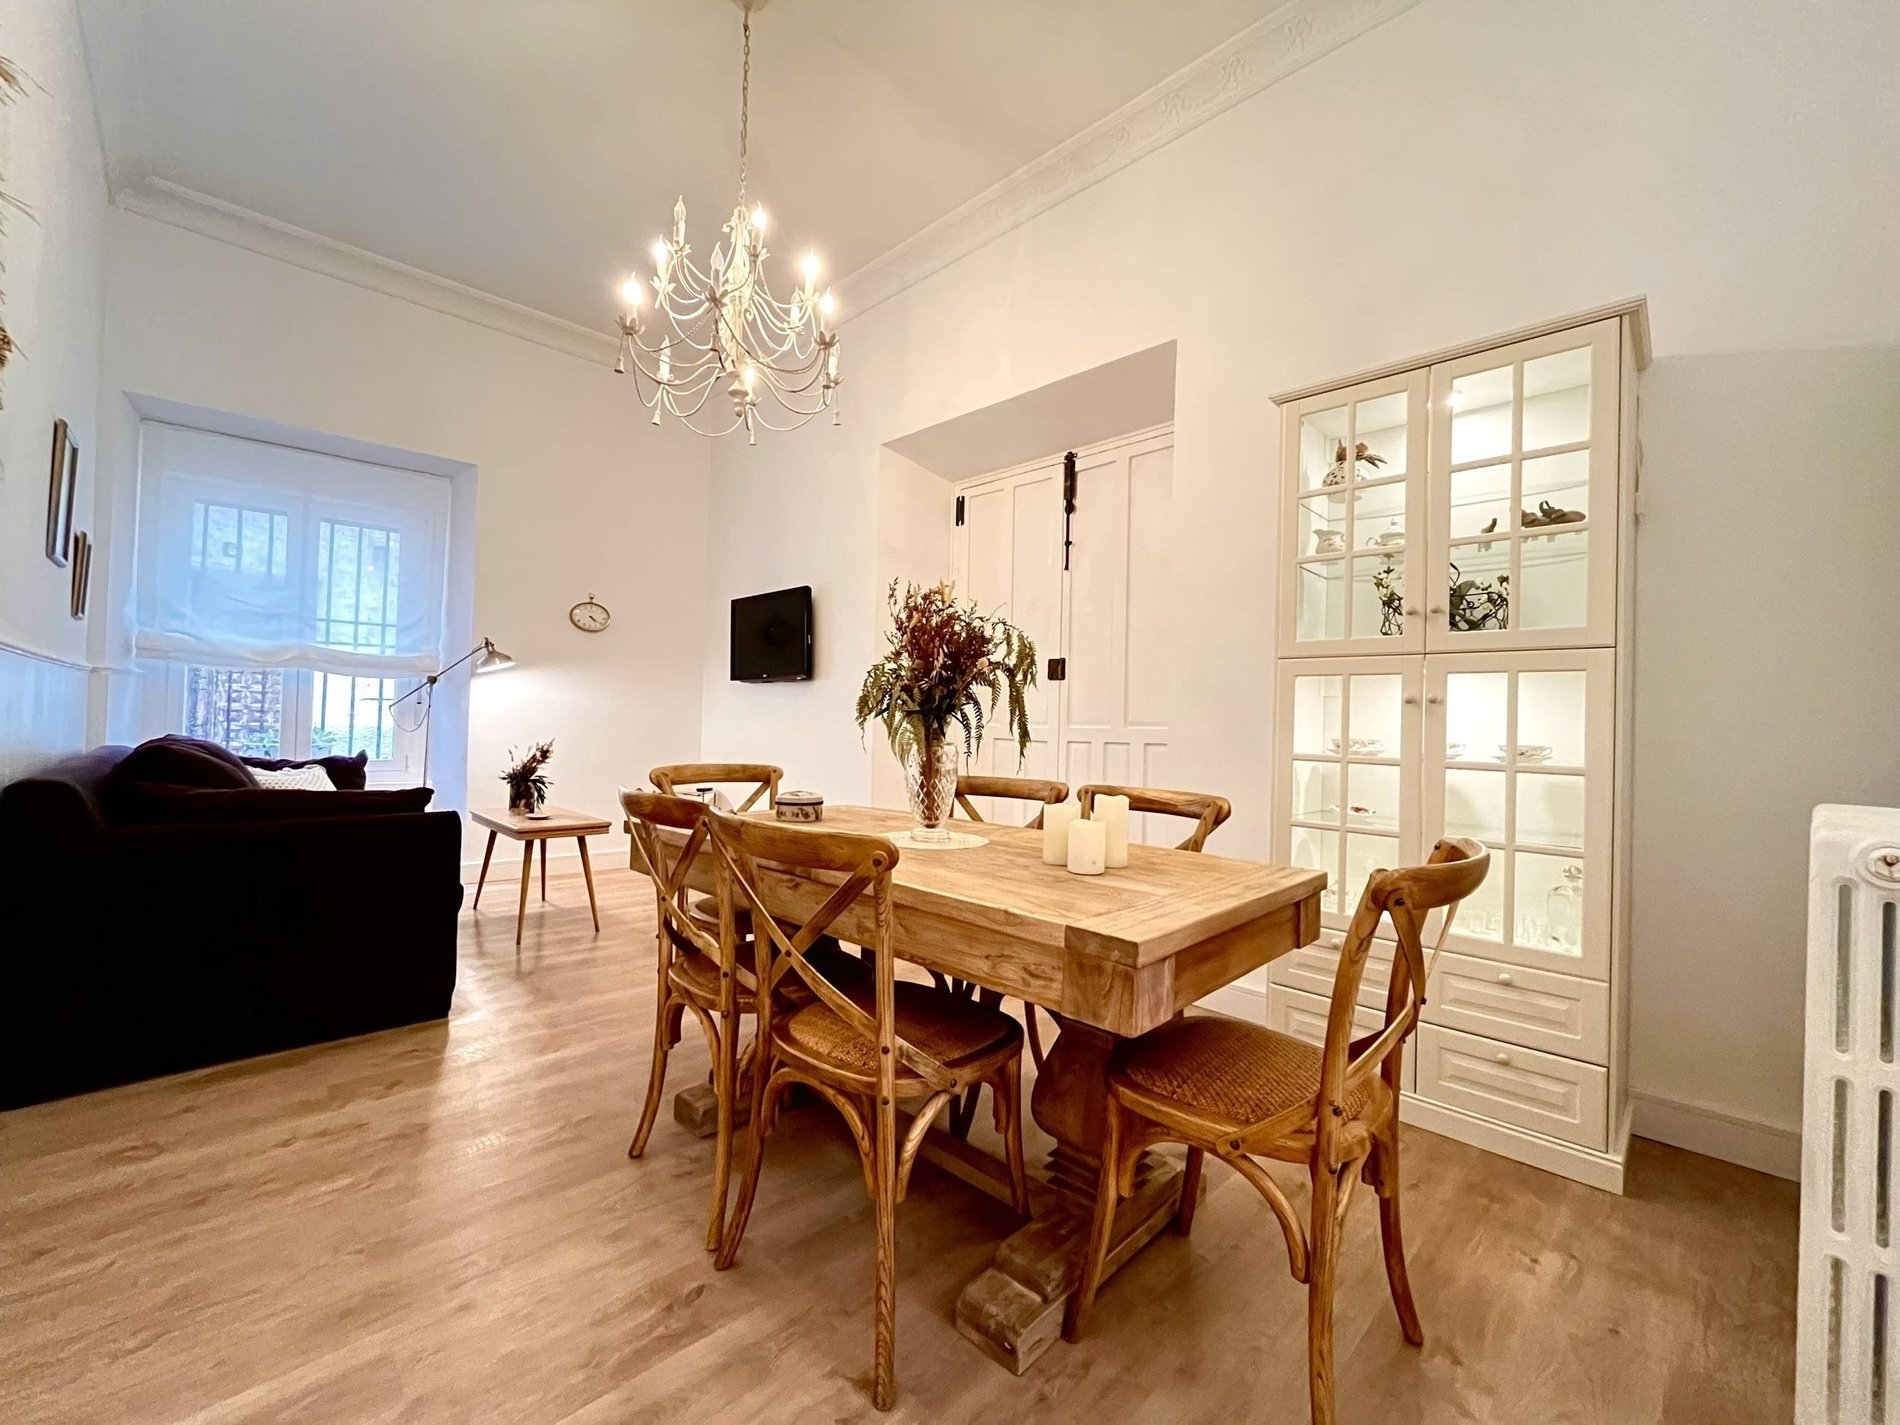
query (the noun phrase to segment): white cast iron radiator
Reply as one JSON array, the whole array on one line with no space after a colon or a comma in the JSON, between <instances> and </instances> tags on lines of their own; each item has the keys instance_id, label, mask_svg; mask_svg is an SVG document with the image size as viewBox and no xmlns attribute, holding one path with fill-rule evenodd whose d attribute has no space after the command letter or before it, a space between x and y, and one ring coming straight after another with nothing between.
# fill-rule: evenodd
<instances>
[{"instance_id":1,"label":"white cast iron radiator","mask_svg":"<svg viewBox=\"0 0 1900 1425\"><path fill-rule=\"evenodd\" d=\"M1900 1425L1900 1176L1895 1173L1896 1136L1900 1128L1900 934L1900 809L1823 805L1815 810L1811 830L1796 1425Z\"/></svg>"}]
</instances>

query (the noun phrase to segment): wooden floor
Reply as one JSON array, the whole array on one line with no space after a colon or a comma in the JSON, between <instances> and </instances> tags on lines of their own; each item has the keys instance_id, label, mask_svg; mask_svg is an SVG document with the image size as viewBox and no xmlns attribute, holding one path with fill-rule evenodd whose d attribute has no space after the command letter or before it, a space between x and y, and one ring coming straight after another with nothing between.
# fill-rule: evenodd
<instances>
[{"instance_id":1,"label":"wooden floor","mask_svg":"<svg viewBox=\"0 0 1900 1425\"><path fill-rule=\"evenodd\" d=\"M900 1214L899 1407L879 1418L864 1395L871 1355L872 1226L855 1157L819 1107L790 1112L775 1139L739 1268L715 1275L702 1248L710 1148L664 1118L642 1163L624 1158L647 1068L652 989L647 887L622 868L601 871L603 933L593 936L579 879L557 875L516 954L513 896L500 896L464 929L460 987L452 1020L0 1115L0 1420L96 1422L629 1421L1305 1421L1304 1306L1275 1227L1253 1192L1218 1165L1191 1239L1164 1238L1106 1287L1089 1340L1056 1348L1023 1379L981 1357L952 1326L955 1295L1013 1225L1005 1208L924 1165ZM1408 1128L1404 1178L1413 1280L1427 1334L1422 1352L1404 1346L1386 1292L1369 1198L1350 1220L1337 1305L1341 1420L1373 1422L1784 1422L1791 1416L1796 1186L1642 1142L1621 1200ZM704 1045L692 1038L675 1061L677 1086L705 1075Z\"/></svg>"}]
</instances>

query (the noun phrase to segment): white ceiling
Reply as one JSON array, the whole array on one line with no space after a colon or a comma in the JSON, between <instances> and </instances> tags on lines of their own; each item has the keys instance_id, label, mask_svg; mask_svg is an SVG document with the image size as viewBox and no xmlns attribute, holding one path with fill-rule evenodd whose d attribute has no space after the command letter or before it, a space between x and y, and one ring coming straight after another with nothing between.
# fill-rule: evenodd
<instances>
[{"instance_id":1,"label":"white ceiling","mask_svg":"<svg viewBox=\"0 0 1900 1425\"><path fill-rule=\"evenodd\" d=\"M735 198L740 11L726 0L79 0L114 192L155 178L594 329L610 324L615 279L643 256L683 192L695 248L706 251ZM1275 10L1276 0L1029 0L774 0L754 21L752 191L773 213L773 252L787 263L815 245L833 277L850 273Z\"/></svg>"}]
</instances>

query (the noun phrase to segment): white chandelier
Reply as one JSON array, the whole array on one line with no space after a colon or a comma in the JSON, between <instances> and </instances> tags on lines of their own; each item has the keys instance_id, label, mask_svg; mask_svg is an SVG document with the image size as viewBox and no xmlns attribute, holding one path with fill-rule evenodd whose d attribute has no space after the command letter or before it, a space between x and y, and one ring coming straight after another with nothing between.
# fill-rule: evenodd
<instances>
[{"instance_id":1,"label":"white chandelier","mask_svg":"<svg viewBox=\"0 0 1900 1425\"><path fill-rule=\"evenodd\" d=\"M773 295L764 273L766 214L762 204L748 206L747 179L751 11L765 0L736 0L744 9L738 200L704 269L691 259L683 197L675 203L671 236L653 242L654 277L643 280L637 271L621 286L620 349L615 372L632 372L640 401L652 410L652 425L671 413L698 434L719 437L743 426L754 445L758 427L791 431L828 409L836 425L835 391L840 383L834 297L815 286L820 263L813 252L801 262L802 283L785 302ZM649 286L653 311L650 321L662 329L657 346L646 338ZM759 408L769 392L783 418L777 423ZM730 418L713 398L716 393L729 398Z\"/></svg>"}]
</instances>

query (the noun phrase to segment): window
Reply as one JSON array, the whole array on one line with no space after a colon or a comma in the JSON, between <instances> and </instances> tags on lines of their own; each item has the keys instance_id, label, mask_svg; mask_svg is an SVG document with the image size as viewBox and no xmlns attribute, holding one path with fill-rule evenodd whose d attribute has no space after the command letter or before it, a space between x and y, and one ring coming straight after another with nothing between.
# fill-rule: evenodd
<instances>
[{"instance_id":1,"label":"window","mask_svg":"<svg viewBox=\"0 0 1900 1425\"><path fill-rule=\"evenodd\" d=\"M141 656L166 662L164 721L249 756L302 757L367 752L374 782L414 781L422 772L416 707L406 718L392 706L443 661L441 620L448 533L448 482L436 477L148 421L142 432L142 479L136 641Z\"/></svg>"}]
</instances>

